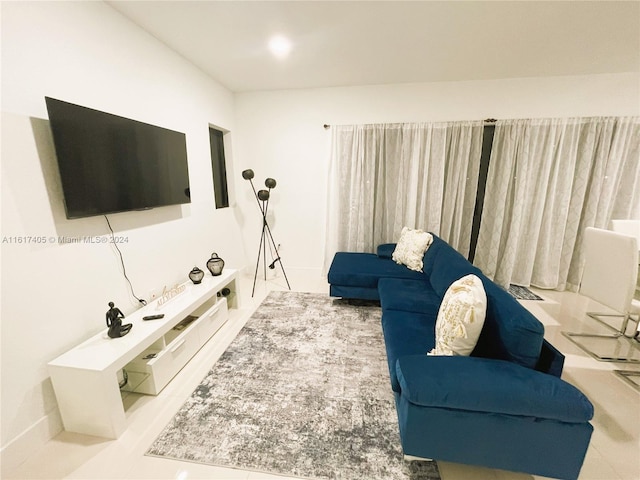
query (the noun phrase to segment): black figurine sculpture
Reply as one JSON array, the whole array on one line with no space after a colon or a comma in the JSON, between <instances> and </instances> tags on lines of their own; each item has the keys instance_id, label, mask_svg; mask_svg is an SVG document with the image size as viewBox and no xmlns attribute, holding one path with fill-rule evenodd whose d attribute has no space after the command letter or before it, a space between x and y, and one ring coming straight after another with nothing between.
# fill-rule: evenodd
<instances>
[{"instance_id":1,"label":"black figurine sculpture","mask_svg":"<svg viewBox=\"0 0 640 480\"><path fill-rule=\"evenodd\" d=\"M261 253L263 258L264 276L266 281L266 250L268 245L272 255L272 261L269 265L269 269L274 269L277 262L282 271L289 290L291 289L276 244L271 233L271 230L267 222L267 214L271 190L276 187L276 180L272 178L267 178L264 185L269 189L256 191L253 184L254 172L250 169L242 171L242 177L250 182L252 189L262 216L262 229L261 238L258 250L258 255L254 277L252 293L252 298L254 295L256 282L260 261Z\"/></svg>"},{"instance_id":2,"label":"black figurine sculpture","mask_svg":"<svg viewBox=\"0 0 640 480\"><path fill-rule=\"evenodd\" d=\"M110 308L106 313L106 321L108 328L108 336L111 338L116 338L121 337L129 333L132 327L131 323L122 325L122 318L125 318L124 314L122 313L120 309L114 306L114 302L109 302L108 304Z\"/></svg>"}]
</instances>

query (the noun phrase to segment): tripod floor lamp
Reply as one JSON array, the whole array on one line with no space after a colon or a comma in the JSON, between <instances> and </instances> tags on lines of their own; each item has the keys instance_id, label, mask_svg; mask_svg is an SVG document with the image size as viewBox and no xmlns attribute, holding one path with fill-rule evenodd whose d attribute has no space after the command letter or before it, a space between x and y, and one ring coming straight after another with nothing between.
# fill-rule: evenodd
<instances>
[{"instance_id":1,"label":"tripod floor lamp","mask_svg":"<svg viewBox=\"0 0 640 480\"><path fill-rule=\"evenodd\" d=\"M275 188L277 182L272 178L265 179L265 186L269 189L256 191L253 183L254 173L250 168L242 172L242 177L250 182L255 197L262 216L262 229L253 284L252 297L254 296L256 283L261 255L263 260L264 279L266 280L267 259L266 258L268 245L272 258L272 262L268 265L269 269L274 269L277 263L282 270L288 288L291 290L276 244L271 233L271 230L267 221L267 213L271 189Z\"/></svg>"}]
</instances>

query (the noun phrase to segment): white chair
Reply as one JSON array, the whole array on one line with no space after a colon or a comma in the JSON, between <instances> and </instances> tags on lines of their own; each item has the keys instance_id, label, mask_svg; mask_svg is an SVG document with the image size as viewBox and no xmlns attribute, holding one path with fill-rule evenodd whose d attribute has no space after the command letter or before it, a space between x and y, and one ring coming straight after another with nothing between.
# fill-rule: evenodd
<instances>
[{"instance_id":1,"label":"white chair","mask_svg":"<svg viewBox=\"0 0 640 480\"><path fill-rule=\"evenodd\" d=\"M620 233L636 237L639 250L640 248L640 220L615 219L611 221L611 230ZM640 391L640 382L635 379L640 379L640 372L636 371L620 370L614 370L615 374L621 378L634 388ZM640 292L640 277L639 275L636 286L636 298ZM638 308L637 303L633 303L638 301L634 300L632 301L632 310ZM634 338L640 341L640 332L636 331Z\"/></svg>"},{"instance_id":2,"label":"white chair","mask_svg":"<svg viewBox=\"0 0 640 480\"><path fill-rule=\"evenodd\" d=\"M620 233L627 235L633 236L636 238L638 247L640 251L640 220L635 220L617 219L611 221L611 230ZM636 287L636 298L640 293L640 276L638 276Z\"/></svg>"},{"instance_id":3,"label":"white chair","mask_svg":"<svg viewBox=\"0 0 640 480\"><path fill-rule=\"evenodd\" d=\"M611 230L615 232L635 237L640 246L640 220L611 220Z\"/></svg>"},{"instance_id":4,"label":"white chair","mask_svg":"<svg viewBox=\"0 0 640 480\"><path fill-rule=\"evenodd\" d=\"M640 311L640 302L633 300L638 274L638 243L635 237L607 230L588 227L584 235L584 265L579 292L614 311L615 313L588 312L588 316L596 320L609 329L613 330L613 334L565 333L567 337L598 360L615 362L640 363L640 355L638 355L638 342L629 339L635 334L636 328L628 338L627 333L629 321L637 322ZM606 353L598 353L589 346L607 339L614 342L605 347ZM603 320L603 318L621 317L620 327L613 326Z\"/></svg>"}]
</instances>

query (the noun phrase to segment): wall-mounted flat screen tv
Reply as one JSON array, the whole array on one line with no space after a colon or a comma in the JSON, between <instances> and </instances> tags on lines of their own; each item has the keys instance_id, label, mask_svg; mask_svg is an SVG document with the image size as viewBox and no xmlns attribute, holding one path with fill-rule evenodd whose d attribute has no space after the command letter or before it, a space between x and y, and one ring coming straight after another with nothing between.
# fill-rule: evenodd
<instances>
[{"instance_id":1,"label":"wall-mounted flat screen tv","mask_svg":"<svg viewBox=\"0 0 640 480\"><path fill-rule=\"evenodd\" d=\"M47 97L45 97L61 179L67 218L78 218L134 210L189 203L189 182L185 134L104 112Z\"/></svg>"}]
</instances>

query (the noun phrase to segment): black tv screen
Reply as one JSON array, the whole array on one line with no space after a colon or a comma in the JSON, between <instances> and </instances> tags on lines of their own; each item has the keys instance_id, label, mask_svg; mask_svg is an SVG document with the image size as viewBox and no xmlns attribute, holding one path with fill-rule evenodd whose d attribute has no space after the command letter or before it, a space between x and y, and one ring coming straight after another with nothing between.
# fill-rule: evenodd
<instances>
[{"instance_id":1,"label":"black tv screen","mask_svg":"<svg viewBox=\"0 0 640 480\"><path fill-rule=\"evenodd\" d=\"M67 219L186 203L190 203L188 170L185 134L51 98L45 97L62 184Z\"/></svg>"}]
</instances>

